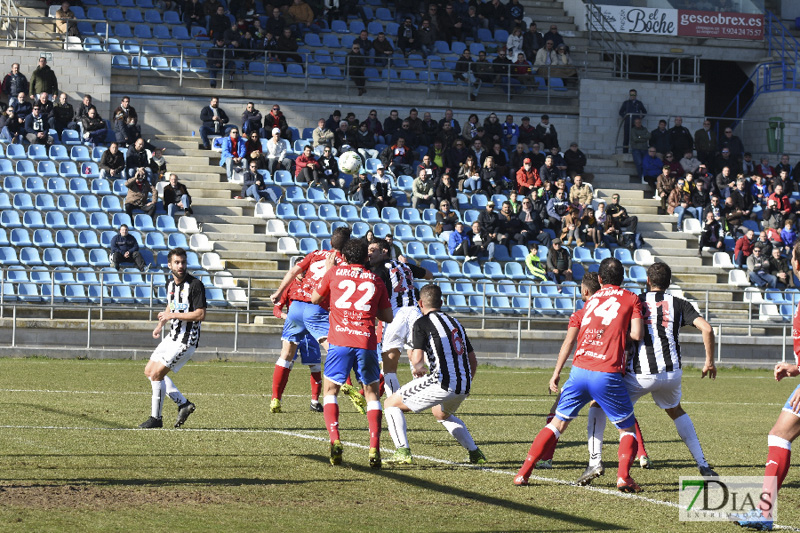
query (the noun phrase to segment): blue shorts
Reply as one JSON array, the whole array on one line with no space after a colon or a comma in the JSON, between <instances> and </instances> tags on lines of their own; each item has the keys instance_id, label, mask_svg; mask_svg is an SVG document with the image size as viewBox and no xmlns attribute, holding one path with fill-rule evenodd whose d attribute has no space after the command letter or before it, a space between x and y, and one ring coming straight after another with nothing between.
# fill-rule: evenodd
<instances>
[{"instance_id":1,"label":"blue shorts","mask_svg":"<svg viewBox=\"0 0 800 533\"><path fill-rule=\"evenodd\" d=\"M297 343L297 349L293 360L296 360L299 354L301 364L306 365L321 364L321 358L320 345L310 334L306 334L301 341Z\"/></svg>"},{"instance_id":2,"label":"blue shorts","mask_svg":"<svg viewBox=\"0 0 800 533\"><path fill-rule=\"evenodd\" d=\"M795 393L799 390L800 390L800 385L797 386L787 400L783 408L783 410L789 411L790 412L796 416L800 417L800 413L796 413L792 410L791 401Z\"/></svg>"},{"instance_id":3,"label":"blue shorts","mask_svg":"<svg viewBox=\"0 0 800 533\"><path fill-rule=\"evenodd\" d=\"M367 385L379 381L380 375L379 353L375 350L345 347L329 344L324 367L324 376L336 384L343 385L354 367L363 384Z\"/></svg>"},{"instance_id":4,"label":"blue shorts","mask_svg":"<svg viewBox=\"0 0 800 533\"><path fill-rule=\"evenodd\" d=\"M306 302L296 301L290 305L282 335L282 340L288 341L298 345L306 334L310 334L314 339L318 340L327 336L329 331L329 312L317 305Z\"/></svg>"},{"instance_id":5,"label":"blue shorts","mask_svg":"<svg viewBox=\"0 0 800 533\"><path fill-rule=\"evenodd\" d=\"M576 367L572 367L569 377L562 390L556 410L556 417L563 421L568 421L575 418L583 406L594 399L618 429L622 429L633 425L633 407L621 374L592 371Z\"/></svg>"}]
</instances>

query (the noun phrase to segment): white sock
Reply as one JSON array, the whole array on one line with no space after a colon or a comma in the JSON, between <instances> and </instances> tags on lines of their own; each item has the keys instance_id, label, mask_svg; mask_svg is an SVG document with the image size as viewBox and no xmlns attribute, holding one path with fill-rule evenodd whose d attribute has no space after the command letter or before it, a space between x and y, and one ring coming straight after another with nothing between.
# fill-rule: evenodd
<instances>
[{"instance_id":1,"label":"white sock","mask_svg":"<svg viewBox=\"0 0 800 533\"><path fill-rule=\"evenodd\" d=\"M408 448L406 419L402 410L398 407L386 407L384 410L384 414L387 420L387 425L394 444L396 448Z\"/></svg>"},{"instance_id":2,"label":"white sock","mask_svg":"<svg viewBox=\"0 0 800 533\"><path fill-rule=\"evenodd\" d=\"M151 381L152 392L151 405L151 416L155 418L161 418L164 398L166 395L165 381L161 380L159 381Z\"/></svg>"},{"instance_id":3,"label":"white sock","mask_svg":"<svg viewBox=\"0 0 800 533\"><path fill-rule=\"evenodd\" d=\"M399 381L397 377L396 373L384 373L384 387L386 394L387 398L397 391L400 387Z\"/></svg>"},{"instance_id":4,"label":"white sock","mask_svg":"<svg viewBox=\"0 0 800 533\"><path fill-rule=\"evenodd\" d=\"M164 379L166 389L166 393L178 406L182 405L187 402L186 398L182 394L176 386L169 376L165 376Z\"/></svg>"},{"instance_id":5,"label":"white sock","mask_svg":"<svg viewBox=\"0 0 800 533\"><path fill-rule=\"evenodd\" d=\"M284 368L291 369L293 366L293 361L287 360L285 360L281 358L279 358L276 362L276 366L279 366Z\"/></svg>"},{"instance_id":6,"label":"white sock","mask_svg":"<svg viewBox=\"0 0 800 533\"><path fill-rule=\"evenodd\" d=\"M469 451L474 451L477 447L469 431L466 427L463 421L454 415L450 415L447 419L439 421L447 430L463 447Z\"/></svg>"},{"instance_id":7,"label":"white sock","mask_svg":"<svg viewBox=\"0 0 800 533\"><path fill-rule=\"evenodd\" d=\"M323 405L332 404L338 404L337 397L338 396L332 395L325 395L323 398Z\"/></svg>"},{"instance_id":8,"label":"white sock","mask_svg":"<svg viewBox=\"0 0 800 533\"><path fill-rule=\"evenodd\" d=\"M590 455L589 466L595 466L599 465L602 459L602 455L603 437L606 424L606 416L603 410L598 406L594 406L589 408L587 428L588 442L588 447Z\"/></svg>"},{"instance_id":9,"label":"white sock","mask_svg":"<svg viewBox=\"0 0 800 533\"><path fill-rule=\"evenodd\" d=\"M699 467L707 467L708 464L705 458L694 427L692 422L688 414L684 414L676 419L674 421L678 434L686 445Z\"/></svg>"}]
</instances>

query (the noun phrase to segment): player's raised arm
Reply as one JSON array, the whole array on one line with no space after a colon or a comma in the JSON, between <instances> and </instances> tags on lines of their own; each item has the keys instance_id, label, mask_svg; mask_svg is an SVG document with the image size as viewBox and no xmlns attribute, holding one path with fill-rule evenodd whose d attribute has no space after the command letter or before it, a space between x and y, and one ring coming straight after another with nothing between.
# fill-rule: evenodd
<instances>
[{"instance_id":1,"label":"player's raised arm","mask_svg":"<svg viewBox=\"0 0 800 533\"><path fill-rule=\"evenodd\" d=\"M273 305L280 301L282 295L284 291L295 278L299 275L303 273L302 269L297 263L294 267L290 268L285 275L278 288L270 297Z\"/></svg>"},{"instance_id":2,"label":"player's raised arm","mask_svg":"<svg viewBox=\"0 0 800 533\"><path fill-rule=\"evenodd\" d=\"M716 379L717 370L714 363L715 335L712 327L706 320L701 317L697 317L691 324L700 331L702 335L705 351L706 358L700 379L708 375L710 379Z\"/></svg>"}]
</instances>

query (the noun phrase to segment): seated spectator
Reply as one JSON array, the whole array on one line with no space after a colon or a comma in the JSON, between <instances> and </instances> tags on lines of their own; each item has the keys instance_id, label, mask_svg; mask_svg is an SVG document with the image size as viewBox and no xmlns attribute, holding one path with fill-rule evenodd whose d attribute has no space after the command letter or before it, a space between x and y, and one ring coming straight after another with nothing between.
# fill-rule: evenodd
<instances>
[{"instance_id":1,"label":"seated spectator","mask_svg":"<svg viewBox=\"0 0 800 533\"><path fill-rule=\"evenodd\" d=\"M233 75L230 66L235 53L232 46L227 44L223 35L218 35L215 39L215 43L213 47L208 49L206 54L210 80L210 87L214 88L218 85L216 80L221 70L223 76L227 73L231 80Z\"/></svg>"},{"instance_id":2,"label":"seated spectator","mask_svg":"<svg viewBox=\"0 0 800 533\"><path fill-rule=\"evenodd\" d=\"M483 184L481 179L480 170L481 170L475 162L475 157L471 154L467 156L467 157L464 163L460 166L458 176L458 185L461 191L470 191L475 192L483 190Z\"/></svg>"},{"instance_id":3,"label":"seated spectator","mask_svg":"<svg viewBox=\"0 0 800 533\"><path fill-rule=\"evenodd\" d=\"M485 158L483 166L480 171L480 180L482 184L479 188L490 194L501 194L509 188L509 184L496 165L494 156L490 155Z\"/></svg>"},{"instance_id":4,"label":"seated spectator","mask_svg":"<svg viewBox=\"0 0 800 533\"><path fill-rule=\"evenodd\" d=\"M237 127L230 128L230 134L222 139L222 152L220 166L225 166L228 181L232 181L234 172L243 171L246 153L246 143L245 139L239 136L239 132Z\"/></svg>"},{"instance_id":5,"label":"seated spectator","mask_svg":"<svg viewBox=\"0 0 800 533\"><path fill-rule=\"evenodd\" d=\"M344 187L345 183L345 179L341 177L341 175L337 160L333 155L331 147L325 147L323 150L323 154L319 161L321 168L322 179L326 181L329 187Z\"/></svg>"},{"instance_id":6,"label":"seated spectator","mask_svg":"<svg viewBox=\"0 0 800 533\"><path fill-rule=\"evenodd\" d=\"M234 126L226 126L229 121L228 117L224 110L219 107L219 99L213 96L210 101L210 105L205 107L201 110L200 117L202 124L200 128L200 134L203 145L203 148L207 150L211 148L209 137L211 135L222 136L227 135Z\"/></svg>"},{"instance_id":7,"label":"seated spectator","mask_svg":"<svg viewBox=\"0 0 800 533\"><path fill-rule=\"evenodd\" d=\"M763 247L759 244L756 244L751 254L747 259L747 271L750 282L757 288L776 288L777 284L777 277L769 273L770 267L770 258L762 256Z\"/></svg>"},{"instance_id":8,"label":"seated spectator","mask_svg":"<svg viewBox=\"0 0 800 533\"><path fill-rule=\"evenodd\" d=\"M93 145L100 144L105 141L108 131L104 120L99 115L96 108L93 106L89 108L88 113L82 120L83 140ZM111 143L116 145L118 143Z\"/></svg>"},{"instance_id":9,"label":"seated spectator","mask_svg":"<svg viewBox=\"0 0 800 533\"><path fill-rule=\"evenodd\" d=\"M302 154L295 159L295 181L299 183L308 183L314 186L320 185L327 194L329 186L326 181L321 179L321 165L314 155L310 146L306 145L303 150Z\"/></svg>"},{"instance_id":10,"label":"seated spectator","mask_svg":"<svg viewBox=\"0 0 800 533\"><path fill-rule=\"evenodd\" d=\"M335 135L333 131L327 128L325 119L320 118L318 121L318 127L314 129L312 133L313 143L313 147L315 148L322 145L328 146L332 146Z\"/></svg>"},{"instance_id":11,"label":"seated spectator","mask_svg":"<svg viewBox=\"0 0 800 533\"><path fill-rule=\"evenodd\" d=\"M569 249L563 247L561 239L557 238L552 240L548 253L546 264L547 274L547 278L559 285L565 281L573 281L573 275L571 265L572 261Z\"/></svg>"},{"instance_id":12,"label":"seated spectator","mask_svg":"<svg viewBox=\"0 0 800 533\"><path fill-rule=\"evenodd\" d=\"M735 175L739 173L741 167L739 161L731 156L731 151L727 148L723 148L714 161L714 168L719 172L725 167L729 168L731 174Z\"/></svg>"},{"instance_id":13,"label":"seated spectator","mask_svg":"<svg viewBox=\"0 0 800 533\"><path fill-rule=\"evenodd\" d=\"M20 123L24 125L24 122L27 117L32 111L32 103L28 99L26 93L22 92L17 94L17 98L8 105L13 108Z\"/></svg>"},{"instance_id":14,"label":"seated spectator","mask_svg":"<svg viewBox=\"0 0 800 533\"><path fill-rule=\"evenodd\" d=\"M371 184L371 191L375 206L380 214L384 207L395 207L397 204L397 199L393 197L392 180L392 176L385 174L385 167L382 163L378 163L375 173L372 177Z\"/></svg>"},{"instance_id":15,"label":"seated spectator","mask_svg":"<svg viewBox=\"0 0 800 533\"><path fill-rule=\"evenodd\" d=\"M412 207L417 208L428 208L432 207L434 199L434 190L432 180L429 180L426 170L421 169L412 184Z\"/></svg>"},{"instance_id":16,"label":"seated spectator","mask_svg":"<svg viewBox=\"0 0 800 533\"><path fill-rule=\"evenodd\" d=\"M752 229L748 229L745 234L736 241L733 256L734 265L738 268L745 268L747 265L747 261L754 249L756 240L754 232Z\"/></svg>"},{"instance_id":17,"label":"seated spectator","mask_svg":"<svg viewBox=\"0 0 800 533\"><path fill-rule=\"evenodd\" d=\"M374 61L376 67L381 68L385 67L388 63L388 59L393 55L394 49L390 41L388 40L383 32L379 32L376 39L373 41ZM386 143L390 142L387 138Z\"/></svg>"},{"instance_id":18,"label":"seated spectator","mask_svg":"<svg viewBox=\"0 0 800 533\"><path fill-rule=\"evenodd\" d=\"M198 26L205 27L206 25L205 9L202 3L198 0L187 0L183 6L183 18L187 31L191 34L192 26Z\"/></svg>"},{"instance_id":19,"label":"seated spectator","mask_svg":"<svg viewBox=\"0 0 800 533\"><path fill-rule=\"evenodd\" d=\"M269 200L270 196L269 192L261 174L258 171L259 169L257 161L251 161L247 170L243 174L243 182L240 195L235 197L237 199L245 198L260 202L264 200Z\"/></svg>"},{"instance_id":20,"label":"seated spectator","mask_svg":"<svg viewBox=\"0 0 800 533\"><path fill-rule=\"evenodd\" d=\"M534 62L534 71L537 75L548 78L550 74L550 69L558 64L558 58L555 50L553 41L547 40L544 47L538 50Z\"/></svg>"},{"instance_id":21,"label":"seated spectator","mask_svg":"<svg viewBox=\"0 0 800 533\"><path fill-rule=\"evenodd\" d=\"M531 275L538 281L547 281L546 270L542 264L538 254L538 245L534 243L528 246L529 252L525 259L525 263Z\"/></svg>"},{"instance_id":22,"label":"seated spectator","mask_svg":"<svg viewBox=\"0 0 800 533\"><path fill-rule=\"evenodd\" d=\"M775 169L769 165L769 160L767 157L763 157L760 164L755 166L754 176L758 176L770 180L776 175Z\"/></svg>"},{"instance_id":23,"label":"seated spectator","mask_svg":"<svg viewBox=\"0 0 800 533\"><path fill-rule=\"evenodd\" d=\"M770 275L776 278L776 288L783 290L789 287L792 282L792 271L788 264L787 260L782 256L780 247L774 246L769 259L769 267L768 271Z\"/></svg>"},{"instance_id":24,"label":"seated spectator","mask_svg":"<svg viewBox=\"0 0 800 533\"><path fill-rule=\"evenodd\" d=\"M418 50L419 46L417 38L417 30L413 24L411 18L406 17L401 26L399 27L397 37L397 47L402 53L407 58L411 51Z\"/></svg>"},{"instance_id":25,"label":"seated spectator","mask_svg":"<svg viewBox=\"0 0 800 533\"><path fill-rule=\"evenodd\" d=\"M662 213L666 212L667 199L669 195L675 187L676 180L671 174L669 165L664 165L662 168L662 174L658 177L656 185L656 194L661 202L660 207Z\"/></svg>"},{"instance_id":26,"label":"seated spectator","mask_svg":"<svg viewBox=\"0 0 800 533\"><path fill-rule=\"evenodd\" d=\"M546 209L549 221L548 227L554 231L558 236L561 232L562 228L562 219L567 214L569 207L569 202L566 198L564 188L558 188L554 196L546 203Z\"/></svg>"},{"instance_id":27,"label":"seated spectator","mask_svg":"<svg viewBox=\"0 0 800 533\"><path fill-rule=\"evenodd\" d=\"M536 22L531 22L527 30L523 35L523 51L525 52L527 59L531 62L535 60L538 50L544 47L545 43L543 35L538 31Z\"/></svg>"},{"instance_id":28,"label":"seated spectator","mask_svg":"<svg viewBox=\"0 0 800 533\"><path fill-rule=\"evenodd\" d=\"M49 119L49 124L50 128L54 129L61 135L64 129L71 129L79 131L78 125L74 120L75 116L73 107L68 101L68 97L66 93L60 93L58 101L53 106Z\"/></svg>"},{"instance_id":29,"label":"seated spectator","mask_svg":"<svg viewBox=\"0 0 800 533\"><path fill-rule=\"evenodd\" d=\"M684 174L693 174L697 172L701 163L700 160L693 156L693 151L690 149L684 153L684 157L680 160L680 164L682 168Z\"/></svg>"},{"instance_id":30,"label":"seated spectator","mask_svg":"<svg viewBox=\"0 0 800 533\"><path fill-rule=\"evenodd\" d=\"M125 161L124 156L118 148L118 144L115 142L110 143L108 150L103 151L98 167L100 171L100 179L110 179L124 177L125 165Z\"/></svg>"},{"instance_id":31,"label":"seated spectator","mask_svg":"<svg viewBox=\"0 0 800 533\"><path fill-rule=\"evenodd\" d=\"M725 199L725 203L723 208L724 224L725 231L735 238L743 229L742 225L746 217L741 208L734 204L733 198L729 197Z\"/></svg>"},{"instance_id":32,"label":"seated spectator","mask_svg":"<svg viewBox=\"0 0 800 533\"><path fill-rule=\"evenodd\" d=\"M132 145L136 140L141 137L141 130L138 123L138 115L134 107L130 105L130 97L124 96L121 101L121 104L114 111L112 115L112 120L117 142L122 146Z\"/></svg>"},{"instance_id":33,"label":"seated spectator","mask_svg":"<svg viewBox=\"0 0 800 533\"><path fill-rule=\"evenodd\" d=\"M416 39L418 42L418 47L424 59L435 53L435 43L438 39L437 30L431 26L430 19L426 18L425 17L416 33Z\"/></svg>"},{"instance_id":34,"label":"seated spectator","mask_svg":"<svg viewBox=\"0 0 800 533\"><path fill-rule=\"evenodd\" d=\"M603 226L595 217L595 210L588 204L583 211L583 215L580 220L580 230L583 242L592 242L596 248L602 245Z\"/></svg>"},{"instance_id":35,"label":"seated spectator","mask_svg":"<svg viewBox=\"0 0 800 533\"><path fill-rule=\"evenodd\" d=\"M780 233L781 240L783 244L784 248L784 252L787 254L791 254L794 247L794 245L797 240L797 232L794 227L793 220L788 218L784 223L784 229Z\"/></svg>"},{"instance_id":36,"label":"seated spectator","mask_svg":"<svg viewBox=\"0 0 800 533\"><path fill-rule=\"evenodd\" d=\"M768 200L774 200L776 203L776 209L782 213L786 217L791 216L792 210L791 202L788 196L784 192L783 187L780 183L774 186L773 193L769 196Z\"/></svg>"},{"instance_id":37,"label":"seated spectator","mask_svg":"<svg viewBox=\"0 0 800 533\"><path fill-rule=\"evenodd\" d=\"M449 173L446 173L442 175L436 188L435 195L435 201L439 203L447 201L452 209L458 209L458 199L457 201L458 192L457 185L453 182Z\"/></svg>"},{"instance_id":38,"label":"seated spectator","mask_svg":"<svg viewBox=\"0 0 800 533\"><path fill-rule=\"evenodd\" d=\"M714 251L724 251L724 231L721 222L714 215L713 211L707 211L705 223L699 239L698 255L701 255L704 248L710 248Z\"/></svg>"},{"instance_id":39,"label":"seated spectator","mask_svg":"<svg viewBox=\"0 0 800 533\"><path fill-rule=\"evenodd\" d=\"M121 263L135 263L136 267L141 271L145 271L149 270L149 266L144 261L139 250L139 245L134 236L129 234L129 229L126 224L122 224L117 235L115 235L110 244L111 254L111 267L116 270L120 270Z\"/></svg>"},{"instance_id":40,"label":"seated spectator","mask_svg":"<svg viewBox=\"0 0 800 533\"><path fill-rule=\"evenodd\" d=\"M154 151L150 161L150 168L153 174L153 178L155 182L161 181L166 177L167 165L163 155L163 149L159 148Z\"/></svg>"},{"instance_id":41,"label":"seated spectator","mask_svg":"<svg viewBox=\"0 0 800 533\"><path fill-rule=\"evenodd\" d=\"M605 212L607 216L612 222L614 226L619 233L625 232L629 232L634 234L636 241L636 247L640 248L644 245L644 241L637 232L638 226L638 217L629 215L626 209L619 204L620 196L616 193L612 195L612 201L611 205L605 207Z\"/></svg>"},{"instance_id":42,"label":"seated spectator","mask_svg":"<svg viewBox=\"0 0 800 533\"><path fill-rule=\"evenodd\" d=\"M449 237L449 232L453 231L455 227L455 224L458 220L458 214L450 208L450 202L447 200L442 200L439 205L440 209L437 211L436 218L436 224L434 230L435 233L441 240L448 241Z\"/></svg>"},{"instance_id":43,"label":"seated spectator","mask_svg":"<svg viewBox=\"0 0 800 533\"><path fill-rule=\"evenodd\" d=\"M556 46L556 56L554 64L549 68L549 76L553 78L571 78L577 76L577 69L573 66L568 47L562 43Z\"/></svg>"},{"instance_id":44,"label":"seated spectator","mask_svg":"<svg viewBox=\"0 0 800 533\"><path fill-rule=\"evenodd\" d=\"M578 209L571 206L568 210L567 214L562 218L562 226L560 238L564 241L566 246L571 246L574 240L576 241L578 246L583 246L582 234L580 226L581 222Z\"/></svg>"},{"instance_id":45,"label":"seated spectator","mask_svg":"<svg viewBox=\"0 0 800 533\"><path fill-rule=\"evenodd\" d=\"M501 224L501 231L504 237L505 244L509 247L509 253L511 250L511 245L515 242L521 245L527 244L529 235L525 225L513 211L509 201L503 201L499 217Z\"/></svg>"},{"instance_id":46,"label":"seated spectator","mask_svg":"<svg viewBox=\"0 0 800 533\"><path fill-rule=\"evenodd\" d=\"M179 182L176 174L172 173L169 177L169 183L164 187L163 194L163 203L167 210L168 216L174 217L175 213L179 209L184 210L184 216L190 216L194 213L191 207L191 198L185 185Z\"/></svg>"},{"instance_id":47,"label":"seated spectator","mask_svg":"<svg viewBox=\"0 0 800 533\"><path fill-rule=\"evenodd\" d=\"M401 136L397 138L396 144L390 147L390 168L395 175L411 175L414 158L411 148L406 146L404 137Z\"/></svg>"},{"instance_id":48,"label":"seated spectator","mask_svg":"<svg viewBox=\"0 0 800 533\"><path fill-rule=\"evenodd\" d=\"M563 36L558 32L558 28L555 24L551 24L548 32L543 35L545 42L549 40L553 41L554 47L564 44Z\"/></svg>"},{"instance_id":49,"label":"seated spectator","mask_svg":"<svg viewBox=\"0 0 800 533\"><path fill-rule=\"evenodd\" d=\"M149 215L155 220L156 203L158 196L157 190L147 178L143 170L139 170L126 181L127 193L124 206L125 212L132 217L134 210L140 210ZM152 198L148 198L152 195Z\"/></svg>"},{"instance_id":50,"label":"seated spectator","mask_svg":"<svg viewBox=\"0 0 800 533\"><path fill-rule=\"evenodd\" d=\"M216 38L223 36L230 24L230 20L228 16L225 12L225 8L221 5L216 8L214 13L209 16L208 21L208 27L209 37L216 40ZM210 2L206 2L207 7Z\"/></svg>"},{"instance_id":51,"label":"seated spectator","mask_svg":"<svg viewBox=\"0 0 800 533\"><path fill-rule=\"evenodd\" d=\"M266 166L264 161L263 146L258 131L251 131L248 135L245 144L245 159L247 163L254 160L258 163L260 167Z\"/></svg>"},{"instance_id":52,"label":"seated spectator","mask_svg":"<svg viewBox=\"0 0 800 533\"><path fill-rule=\"evenodd\" d=\"M155 184L154 174L150 166L150 161L147 151L144 146L144 139L139 138L134 141L133 146L128 149L126 160L126 171L129 178L139 173L143 173L150 182Z\"/></svg>"},{"instance_id":53,"label":"seated spectator","mask_svg":"<svg viewBox=\"0 0 800 533\"><path fill-rule=\"evenodd\" d=\"M0 117L0 139L9 143L20 143L21 135L24 135L24 124L19 122L13 107L8 107L4 113Z\"/></svg>"},{"instance_id":54,"label":"seated spectator","mask_svg":"<svg viewBox=\"0 0 800 533\"><path fill-rule=\"evenodd\" d=\"M286 11L286 16L288 21L294 30L302 40L303 35L308 32L319 33L320 29L318 25L314 22L315 18L314 13L310 5L303 0L293 0L292 4Z\"/></svg>"},{"instance_id":55,"label":"seated spectator","mask_svg":"<svg viewBox=\"0 0 800 533\"><path fill-rule=\"evenodd\" d=\"M371 188L371 182L366 171L362 169L360 173L354 177L348 190L348 198L360 207L372 205L374 199L373 198Z\"/></svg>"},{"instance_id":56,"label":"seated spectator","mask_svg":"<svg viewBox=\"0 0 800 533\"><path fill-rule=\"evenodd\" d=\"M280 128L273 128L271 131L271 137L266 144L266 151L263 155L266 162L266 167L273 176L279 170L285 170L291 173L292 165L292 160L286 156L289 148L288 142L280 137Z\"/></svg>"},{"instance_id":57,"label":"seated spectator","mask_svg":"<svg viewBox=\"0 0 800 533\"><path fill-rule=\"evenodd\" d=\"M45 119L40 112L40 105L37 103L33 105L32 112L26 117L24 126L25 136L29 143L50 146L54 144L54 138L48 132L49 129Z\"/></svg>"},{"instance_id":58,"label":"seated spectator","mask_svg":"<svg viewBox=\"0 0 800 533\"><path fill-rule=\"evenodd\" d=\"M345 120L341 120L339 126L334 132L334 146L340 155L351 149L355 149L357 142L355 130L351 129L349 123Z\"/></svg>"},{"instance_id":59,"label":"seated spectator","mask_svg":"<svg viewBox=\"0 0 800 533\"><path fill-rule=\"evenodd\" d=\"M670 176L675 180L679 178L684 176L685 173L679 161L676 160L674 155L672 151L665 153L664 165L669 166L670 172Z\"/></svg>"},{"instance_id":60,"label":"seated spectator","mask_svg":"<svg viewBox=\"0 0 800 533\"><path fill-rule=\"evenodd\" d=\"M517 218L522 222L522 228L521 233L525 240L520 244L525 244L528 242L535 241L542 245L549 246L551 241L549 234L542 231L545 227L545 223L542 218L539 210L531 199L526 197L522 200Z\"/></svg>"},{"instance_id":61,"label":"seated spectator","mask_svg":"<svg viewBox=\"0 0 800 533\"><path fill-rule=\"evenodd\" d=\"M656 148L652 147L647 149L647 154L642 158L643 181L649 184L655 191L657 178L662 172L664 165L663 161L657 156Z\"/></svg>"},{"instance_id":62,"label":"seated spectator","mask_svg":"<svg viewBox=\"0 0 800 533\"><path fill-rule=\"evenodd\" d=\"M506 49L510 58L517 58L521 53L524 60L523 42L524 40L522 33L522 29L520 26L516 26L509 35L506 42Z\"/></svg>"},{"instance_id":63,"label":"seated spectator","mask_svg":"<svg viewBox=\"0 0 800 533\"><path fill-rule=\"evenodd\" d=\"M288 125L288 123L278 104L274 104L272 107L271 112L265 116L263 122L264 126L260 134L263 139L271 135L274 128L278 128L280 131L280 137L292 143L292 133Z\"/></svg>"},{"instance_id":64,"label":"seated spectator","mask_svg":"<svg viewBox=\"0 0 800 533\"><path fill-rule=\"evenodd\" d=\"M473 244L469 234L464 228L462 221L456 221L454 225L454 230L450 232L448 239L448 250L451 256L456 257L464 257L465 261L477 260L480 251L479 247Z\"/></svg>"},{"instance_id":65,"label":"seated spectator","mask_svg":"<svg viewBox=\"0 0 800 533\"><path fill-rule=\"evenodd\" d=\"M242 133L249 136L250 132L259 132L262 127L262 115L260 111L255 108L255 104L252 102L248 102L241 116L242 122Z\"/></svg>"}]
</instances>

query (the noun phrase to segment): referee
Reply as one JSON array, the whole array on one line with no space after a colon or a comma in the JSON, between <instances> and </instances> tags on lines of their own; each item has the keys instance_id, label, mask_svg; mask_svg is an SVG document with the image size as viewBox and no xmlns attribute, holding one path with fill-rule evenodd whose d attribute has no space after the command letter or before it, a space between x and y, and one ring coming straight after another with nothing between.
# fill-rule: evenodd
<instances>
[{"instance_id":1,"label":"referee","mask_svg":"<svg viewBox=\"0 0 800 533\"><path fill-rule=\"evenodd\" d=\"M419 412L430 408L434 416L463 447L468 450L470 464L486 464L486 458L477 446L463 421L454 415L456 410L468 396L477 368L477 360L465 330L459 322L442 311L442 291L436 284L428 284L420 290L419 306L424 316L416 320L413 327L411 361L414 379L402 387L385 401L385 414L390 433L396 447L396 453L385 463L402 464L412 464L412 457L407 438L407 428L404 412ZM423 359L426 355L430 373L427 373Z\"/></svg>"}]
</instances>

